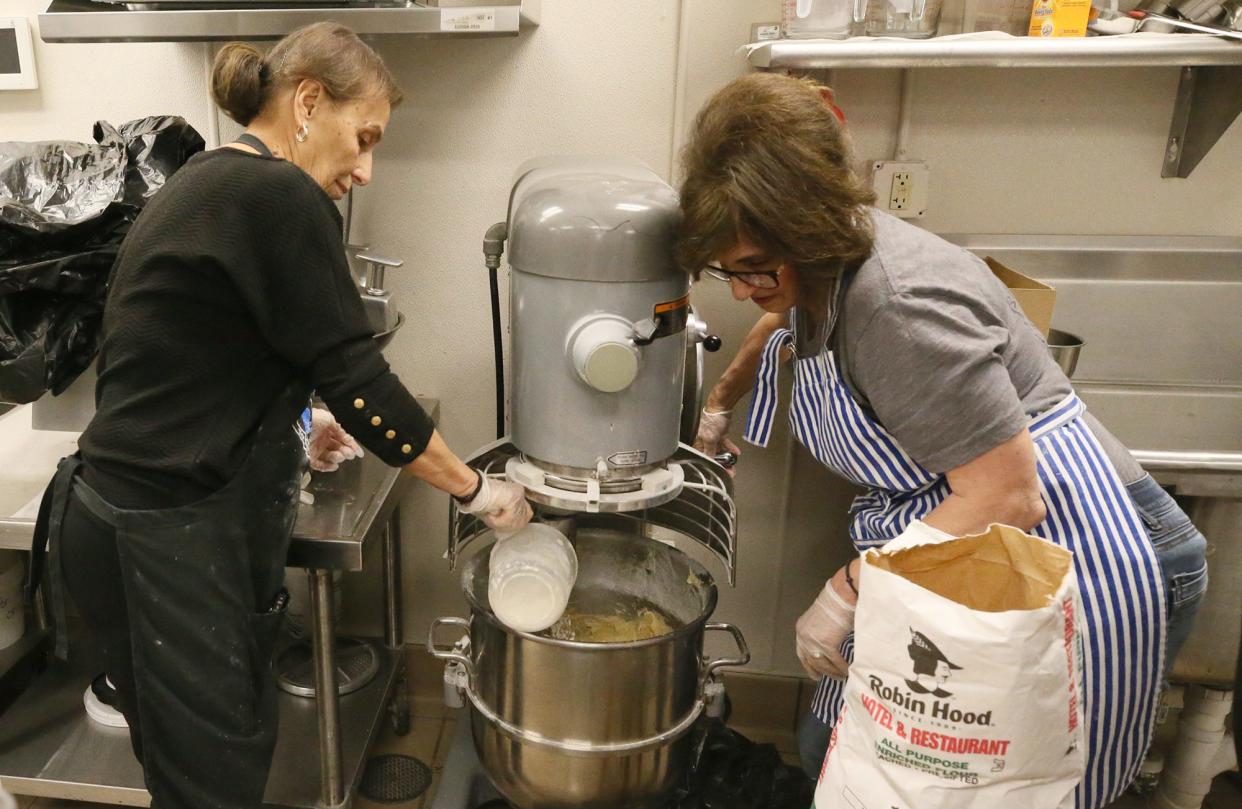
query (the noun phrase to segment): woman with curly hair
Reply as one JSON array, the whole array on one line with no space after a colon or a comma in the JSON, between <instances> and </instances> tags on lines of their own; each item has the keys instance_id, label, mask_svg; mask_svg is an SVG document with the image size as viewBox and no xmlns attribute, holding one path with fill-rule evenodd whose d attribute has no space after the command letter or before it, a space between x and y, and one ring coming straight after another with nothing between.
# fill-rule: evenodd
<instances>
[{"instance_id":1,"label":"woman with curly hair","mask_svg":"<svg viewBox=\"0 0 1242 809\"><path fill-rule=\"evenodd\" d=\"M731 409L753 389L744 438L762 447L768 440L777 408L777 365L792 352L794 379L789 414L793 434L823 465L866 490L850 509L850 538L858 552L881 546L918 521L956 536L981 531L992 523L1008 523L1072 551L1084 608L1084 675L1087 769L1076 796L1080 809L1096 809L1110 803L1132 781L1150 742L1163 675L1187 634L1206 587L1205 541L1178 506L1085 407L1008 290L977 256L872 207L872 193L851 169L842 116L827 89L809 80L755 73L724 86L700 111L685 151L679 262L697 279L703 273L729 284L736 301L752 300L764 312L708 398L697 443L708 454L725 445ZM852 654L859 563L856 559L835 573L796 625L796 653L809 674L821 680L812 711L799 732L805 768L817 775L841 702L842 688ZM936 651L947 662L957 650Z\"/></svg>"}]
</instances>

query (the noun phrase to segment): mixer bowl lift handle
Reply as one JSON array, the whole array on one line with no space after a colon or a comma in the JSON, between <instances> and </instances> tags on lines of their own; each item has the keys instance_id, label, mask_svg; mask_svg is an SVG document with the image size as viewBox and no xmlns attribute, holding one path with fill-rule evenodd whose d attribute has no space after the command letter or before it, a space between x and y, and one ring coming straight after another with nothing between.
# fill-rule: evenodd
<instances>
[{"instance_id":1,"label":"mixer bowl lift handle","mask_svg":"<svg viewBox=\"0 0 1242 809\"><path fill-rule=\"evenodd\" d=\"M725 631L732 635L738 648L738 657L703 661L704 669L699 682L699 693L691 709L671 727L655 735L644 738L604 743L573 739L554 739L525 729L506 721L481 699L474 689L474 668L469 656L459 651L461 642L450 651L436 649L434 642L436 631L441 625L455 626L465 631L463 640L468 642L470 637L470 620L458 617L441 617L433 620L428 634L427 649L436 658L451 661L461 666L465 673L465 682L459 686L476 710L490 723L507 736L537 746L586 755L611 755L636 753L658 747L680 737L691 729L706 709L708 699L707 688L714 680L715 672L722 667L746 665L750 660L751 654L744 638L736 626L725 623L709 623L704 625L704 631Z\"/></svg>"},{"instance_id":2,"label":"mixer bowl lift handle","mask_svg":"<svg viewBox=\"0 0 1242 809\"><path fill-rule=\"evenodd\" d=\"M470 636L470 623L469 619L458 617L437 617L431 623L429 628L426 646L428 652L438 659L451 661L461 665L472 685L474 680L474 669L473 662L469 656L459 649L462 641L469 642ZM436 649L435 640L438 628L443 625L448 625L460 628L463 634L462 638L451 650Z\"/></svg>"},{"instance_id":3,"label":"mixer bowl lift handle","mask_svg":"<svg viewBox=\"0 0 1242 809\"><path fill-rule=\"evenodd\" d=\"M731 635L737 647L738 656L731 658L723 658L715 660L705 660L700 691L713 679L717 670L728 667L739 667L747 665L751 659L751 653L747 643L739 628L733 624L722 622L705 623L704 631L724 631Z\"/></svg>"},{"instance_id":4,"label":"mixer bowl lift handle","mask_svg":"<svg viewBox=\"0 0 1242 809\"><path fill-rule=\"evenodd\" d=\"M724 631L731 635L737 647L737 657L704 660L704 668L701 676L700 697L702 696L702 688L715 677L716 673L720 668L745 666L751 661L751 653L747 643L739 628L732 624L721 622L704 624L704 631ZM429 628L426 646L429 653L439 659L455 662L462 666L472 685L474 678L474 667L471 658L455 647L449 650L436 649L435 639L439 626L448 625L460 628L466 641L470 638L470 620L459 617L438 617L433 620Z\"/></svg>"}]
</instances>

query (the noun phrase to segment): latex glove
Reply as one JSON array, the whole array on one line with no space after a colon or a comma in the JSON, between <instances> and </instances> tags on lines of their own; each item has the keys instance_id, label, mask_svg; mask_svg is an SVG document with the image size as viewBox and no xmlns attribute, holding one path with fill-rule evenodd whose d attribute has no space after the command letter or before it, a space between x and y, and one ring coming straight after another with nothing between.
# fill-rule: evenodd
<instances>
[{"instance_id":1,"label":"latex glove","mask_svg":"<svg viewBox=\"0 0 1242 809\"><path fill-rule=\"evenodd\" d=\"M720 411L714 411L704 408L700 416L699 428L692 446L706 455L713 457L725 450L731 452L739 458L742 450L727 437L732 414L732 410ZM730 475L734 471L730 468Z\"/></svg>"},{"instance_id":2,"label":"latex glove","mask_svg":"<svg viewBox=\"0 0 1242 809\"><path fill-rule=\"evenodd\" d=\"M344 430L329 411L313 407L312 412L310 441L308 455L311 468L320 472L332 472L337 470L342 462L366 456L364 451L354 438Z\"/></svg>"},{"instance_id":3,"label":"latex glove","mask_svg":"<svg viewBox=\"0 0 1242 809\"><path fill-rule=\"evenodd\" d=\"M458 506L460 511L478 515L483 522L498 533L511 534L523 528L532 518L532 510L525 497L525 490L521 485L510 482L481 476L481 485L477 494L468 504Z\"/></svg>"},{"instance_id":4,"label":"latex glove","mask_svg":"<svg viewBox=\"0 0 1242 809\"><path fill-rule=\"evenodd\" d=\"M796 648L799 659L809 676L816 680L826 676L838 679L846 679L848 666L839 649L854 624L855 607L845 602L829 581L810 607L796 622Z\"/></svg>"}]
</instances>

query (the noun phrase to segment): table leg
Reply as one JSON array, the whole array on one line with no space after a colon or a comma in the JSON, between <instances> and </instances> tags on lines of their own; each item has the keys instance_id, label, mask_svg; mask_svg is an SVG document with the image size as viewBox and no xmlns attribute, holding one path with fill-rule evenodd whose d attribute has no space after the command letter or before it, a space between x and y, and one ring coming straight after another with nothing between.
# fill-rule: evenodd
<instances>
[{"instance_id":1,"label":"table leg","mask_svg":"<svg viewBox=\"0 0 1242 809\"><path fill-rule=\"evenodd\" d=\"M335 640L336 622L334 584L331 569L313 569L309 571L311 608L313 619L312 640L313 646L314 680L318 721L321 770L321 804L326 807L339 807L344 801L343 769Z\"/></svg>"},{"instance_id":2,"label":"table leg","mask_svg":"<svg viewBox=\"0 0 1242 809\"><path fill-rule=\"evenodd\" d=\"M385 610L384 617L385 643L394 656L397 673L392 701L389 708L395 733L402 736L409 732L410 718L404 650L402 602L402 582L400 512L399 506L393 512L384 529L383 540L383 566Z\"/></svg>"},{"instance_id":3,"label":"table leg","mask_svg":"<svg viewBox=\"0 0 1242 809\"><path fill-rule=\"evenodd\" d=\"M396 508L384 528L383 564L385 609L385 641L389 649L396 650L403 646L401 568L400 509Z\"/></svg>"}]
</instances>

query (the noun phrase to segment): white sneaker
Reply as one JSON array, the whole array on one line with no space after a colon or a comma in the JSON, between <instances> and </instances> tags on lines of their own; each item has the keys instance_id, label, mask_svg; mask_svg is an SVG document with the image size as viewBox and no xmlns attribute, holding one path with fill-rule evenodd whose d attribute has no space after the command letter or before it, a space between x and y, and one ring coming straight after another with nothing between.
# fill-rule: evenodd
<instances>
[{"instance_id":1,"label":"white sneaker","mask_svg":"<svg viewBox=\"0 0 1242 809\"><path fill-rule=\"evenodd\" d=\"M83 700L86 711L90 719L104 726L118 728L128 728L127 722L123 714L115 707L116 689L104 674L100 674L92 682L84 692Z\"/></svg>"}]
</instances>

